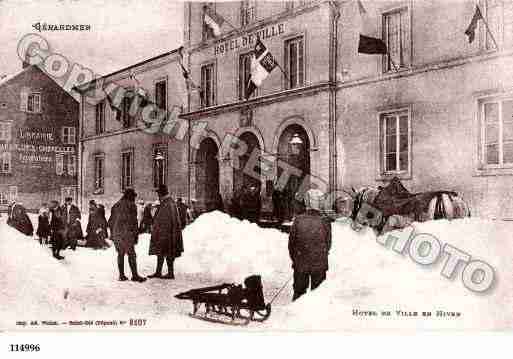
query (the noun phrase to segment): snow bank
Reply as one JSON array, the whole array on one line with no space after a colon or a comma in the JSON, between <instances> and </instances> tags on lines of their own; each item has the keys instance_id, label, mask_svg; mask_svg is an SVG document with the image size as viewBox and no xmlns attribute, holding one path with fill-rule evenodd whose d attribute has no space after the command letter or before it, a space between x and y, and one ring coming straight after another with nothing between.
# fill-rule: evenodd
<instances>
[{"instance_id":1,"label":"snow bank","mask_svg":"<svg viewBox=\"0 0 513 359\"><path fill-rule=\"evenodd\" d=\"M510 305L512 295L511 274L513 270L512 249L506 238L511 238L513 225L502 222L466 218L452 221L441 220L413 224L414 233L428 233L433 235L443 244L448 243L476 258L484 260L495 269L497 282L492 290L483 294L476 294L465 288L461 280L462 265L458 266L455 277L449 280L440 274L446 259L444 255L432 266L423 266L416 263L407 255L399 254L377 242L373 230L365 229L360 232L353 231L347 222L334 222L333 227L333 245L330 255L330 269L326 282L319 288L286 307L282 312L275 313L271 326L278 329L316 330L343 329L352 330L388 328L401 329L497 329L510 328L513 323L513 312ZM354 316L352 310L381 312L390 311L392 316ZM422 316L422 311L430 311L434 315L429 318L396 315L398 311L415 312ZM435 316L438 310L446 312L461 312L461 317ZM389 235L400 235L397 230Z\"/></svg>"},{"instance_id":2,"label":"snow bank","mask_svg":"<svg viewBox=\"0 0 513 359\"><path fill-rule=\"evenodd\" d=\"M51 257L50 251L47 247L43 247L33 238L24 235L7 225L3 216L0 220L0 298L0 312L4 313L9 312L15 318L30 316L36 313L45 312L49 313L66 310L68 304L67 300L72 283L70 274L66 269L64 263L60 263ZM59 278L58 282L55 278Z\"/></svg>"},{"instance_id":3,"label":"snow bank","mask_svg":"<svg viewBox=\"0 0 513 359\"><path fill-rule=\"evenodd\" d=\"M240 282L247 276L254 274L261 274L264 279L278 276L285 272L290 272L290 264L287 247L288 241L287 235L275 229L265 229L245 220L241 221L217 210L200 216L183 231L185 251L183 257L178 260L176 266L178 271L193 274L201 274L217 280L222 280Z\"/></svg>"}]
</instances>

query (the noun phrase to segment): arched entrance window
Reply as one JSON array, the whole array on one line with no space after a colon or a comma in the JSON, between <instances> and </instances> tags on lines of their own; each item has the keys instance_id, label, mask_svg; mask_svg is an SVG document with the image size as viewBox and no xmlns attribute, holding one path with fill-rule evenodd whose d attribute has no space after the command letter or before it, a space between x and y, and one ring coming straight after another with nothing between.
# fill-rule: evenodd
<instances>
[{"instance_id":1,"label":"arched entrance window","mask_svg":"<svg viewBox=\"0 0 513 359\"><path fill-rule=\"evenodd\" d=\"M306 176L310 174L310 143L307 133L303 127L297 124L292 124L285 128L280 137L278 145L278 159L286 163L296 169L300 171L300 175L291 175L283 189L283 209L285 219L289 219L294 216L295 208L295 196ZM278 177L279 179L284 170L278 163Z\"/></svg>"},{"instance_id":2,"label":"arched entrance window","mask_svg":"<svg viewBox=\"0 0 513 359\"><path fill-rule=\"evenodd\" d=\"M244 171L245 168L251 156L259 155L261 150L259 144L258 139L252 132L246 132L239 136L239 140L246 144L247 148L246 153L240 156L238 160L239 168L234 168L233 175L234 193L238 193L244 188L248 188L252 186L256 186L259 187L260 183L260 177L252 176L247 173L260 173L260 169L258 165L251 169Z\"/></svg>"},{"instance_id":3,"label":"arched entrance window","mask_svg":"<svg viewBox=\"0 0 513 359\"><path fill-rule=\"evenodd\" d=\"M219 174L218 147L214 140L210 138L204 138L201 143L197 153L196 164L196 187L197 199L200 205L207 211L215 208L217 198L219 191Z\"/></svg>"}]
</instances>

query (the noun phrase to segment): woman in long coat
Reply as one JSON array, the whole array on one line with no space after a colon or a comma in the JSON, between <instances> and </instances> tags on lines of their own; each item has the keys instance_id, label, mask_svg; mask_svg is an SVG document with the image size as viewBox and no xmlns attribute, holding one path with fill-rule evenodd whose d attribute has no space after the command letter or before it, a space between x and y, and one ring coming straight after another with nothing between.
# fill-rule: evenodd
<instances>
[{"instance_id":1,"label":"woman in long coat","mask_svg":"<svg viewBox=\"0 0 513 359\"><path fill-rule=\"evenodd\" d=\"M90 203L89 213L89 219L86 231L87 234L86 237L87 242L86 246L91 248L98 249L108 248L108 243L104 240L108 237L107 226L107 222L105 218L105 208L101 205L97 205L94 203Z\"/></svg>"},{"instance_id":2,"label":"woman in long coat","mask_svg":"<svg viewBox=\"0 0 513 359\"><path fill-rule=\"evenodd\" d=\"M47 244L50 234L49 211L49 209L45 202L39 212L38 221L38 225L37 229L36 234L39 239L40 244Z\"/></svg>"},{"instance_id":3,"label":"woman in long coat","mask_svg":"<svg viewBox=\"0 0 513 359\"><path fill-rule=\"evenodd\" d=\"M32 223L26 212L25 207L20 203L13 202L9 208L8 213L9 217L7 223L11 226L16 229L20 232L28 236L32 236L34 231Z\"/></svg>"},{"instance_id":4,"label":"woman in long coat","mask_svg":"<svg viewBox=\"0 0 513 359\"><path fill-rule=\"evenodd\" d=\"M169 194L166 186L160 186L157 192L159 196L160 205L154 218L153 222L150 245L149 254L158 256L156 272L152 275L148 276L150 278L157 278L174 279L174 262L175 258L180 257L183 251L182 224L181 225L177 205ZM166 259L168 270L168 274L163 278L162 271L164 259Z\"/></svg>"}]
</instances>

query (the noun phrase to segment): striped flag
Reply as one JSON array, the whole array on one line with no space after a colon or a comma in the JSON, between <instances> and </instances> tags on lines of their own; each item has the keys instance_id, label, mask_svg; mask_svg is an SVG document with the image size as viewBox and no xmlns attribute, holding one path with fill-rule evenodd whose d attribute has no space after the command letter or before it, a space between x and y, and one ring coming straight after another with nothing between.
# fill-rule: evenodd
<instances>
[{"instance_id":1,"label":"striped flag","mask_svg":"<svg viewBox=\"0 0 513 359\"><path fill-rule=\"evenodd\" d=\"M268 50L258 37L251 60L250 71L251 74L249 82L247 86L246 95L246 101L256 89L256 88L260 87L263 82L277 65L277 63L273 56Z\"/></svg>"},{"instance_id":2,"label":"striped flag","mask_svg":"<svg viewBox=\"0 0 513 359\"><path fill-rule=\"evenodd\" d=\"M385 42L381 39L369 36L363 35L360 32L359 38L358 53L369 54L387 54L388 52ZM364 28L364 24L368 19L368 15L366 10L361 1L362 0L357 0L358 8L362 23L362 27L361 32L365 32L363 28Z\"/></svg>"},{"instance_id":3,"label":"striped flag","mask_svg":"<svg viewBox=\"0 0 513 359\"><path fill-rule=\"evenodd\" d=\"M215 37L217 37L221 35L221 27L224 22L224 19L207 5L205 5L204 8L204 15L203 17L204 23L212 32Z\"/></svg>"},{"instance_id":4,"label":"striped flag","mask_svg":"<svg viewBox=\"0 0 513 359\"><path fill-rule=\"evenodd\" d=\"M469 43L473 42L475 38L475 32L477 28L479 20L484 20L484 19L481 12L479 7L477 6L476 5L476 9L471 21L468 27L465 32L465 35L469 36L468 37Z\"/></svg>"},{"instance_id":5,"label":"striped flag","mask_svg":"<svg viewBox=\"0 0 513 359\"><path fill-rule=\"evenodd\" d=\"M187 92L189 92L193 90L201 91L201 88L193 82L194 81L190 78L190 74L181 61L179 61L179 62L186 85L187 89Z\"/></svg>"}]
</instances>

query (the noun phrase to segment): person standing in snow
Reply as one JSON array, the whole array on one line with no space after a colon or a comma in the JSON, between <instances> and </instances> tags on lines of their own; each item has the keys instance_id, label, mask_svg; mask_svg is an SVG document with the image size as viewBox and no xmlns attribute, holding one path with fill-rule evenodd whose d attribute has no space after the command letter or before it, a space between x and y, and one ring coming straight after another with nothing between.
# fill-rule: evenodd
<instances>
[{"instance_id":1,"label":"person standing in snow","mask_svg":"<svg viewBox=\"0 0 513 359\"><path fill-rule=\"evenodd\" d=\"M294 273L293 278L294 282L293 287L294 291L293 300L297 299L308 291L307 290L310 283L311 290L316 289L326 278L326 273L328 269L328 256L331 245L331 225L321 214L321 203L323 195L321 191L317 189L310 189L304 196L306 208L306 212L300 215L295 218L290 231L288 247Z\"/></svg>"},{"instance_id":2,"label":"person standing in snow","mask_svg":"<svg viewBox=\"0 0 513 359\"><path fill-rule=\"evenodd\" d=\"M157 278L174 279L174 260L181 255L183 251L182 226L177 206L175 202L171 197L166 186L161 184L157 191L159 198L160 205L154 218L153 222L150 245L149 255L157 255L157 265L155 273L149 276L149 278ZM165 276L161 275L165 258L169 273Z\"/></svg>"},{"instance_id":3,"label":"person standing in snow","mask_svg":"<svg viewBox=\"0 0 513 359\"><path fill-rule=\"evenodd\" d=\"M80 211L78 207L72 203L73 201L71 197L67 197L63 206L61 210L66 231L65 242L66 240L66 246L70 246L74 251L77 245L77 241L83 239L83 234L81 226L81 215Z\"/></svg>"},{"instance_id":4,"label":"person standing in snow","mask_svg":"<svg viewBox=\"0 0 513 359\"><path fill-rule=\"evenodd\" d=\"M185 203L183 202L182 198L178 198L177 201L177 207L179 212L180 222L183 230L187 224L191 223L192 221L190 217L190 214L189 209Z\"/></svg>"},{"instance_id":5,"label":"person standing in snow","mask_svg":"<svg viewBox=\"0 0 513 359\"><path fill-rule=\"evenodd\" d=\"M39 211L38 220L38 225L36 233L37 236L41 245L46 244L48 243L48 239L50 234L49 211L49 209L46 203L43 203L42 206Z\"/></svg>"},{"instance_id":6,"label":"person standing in snow","mask_svg":"<svg viewBox=\"0 0 513 359\"><path fill-rule=\"evenodd\" d=\"M124 260L126 254L132 274L132 281L137 282L143 282L147 279L138 274L135 247L137 243L138 237L137 208L135 203L136 193L133 189L127 187L122 197L112 208L110 217L108 221L108 225L111 231L111 238L118 253L117 260L120 281L124 281L128 280L124 272Z\"/></svg>"},{"instance_id":7,"label":"person standing in snow","mask_svg":"<svg viewBox=\"0 0 513 359\"><path fill-rule=\"evenodd\" d=\"M52 246L52 251L53 257L59 260L64 259L64 257L60 255L60 251L64 248L65 234L65 226L64 222L62 218L62 214L61 209L57 201L54 200L50 202L49 213L50 235Z\"/></svg>"},{"instance_id":8,"label":"person standing in snow","mask_svg":"<svg viewBox=\"0 0 513 359\"><path fill-rule=\"evenodd\" d=\"M93 199L89 203L89 220L87 225L86 234L86 246L96 249L101 249L108 248L108 244L104 239L108 237L107 226L107 222L105 218L105 211L102 205L97 205Z\"/></svg>"}]
</instances>

